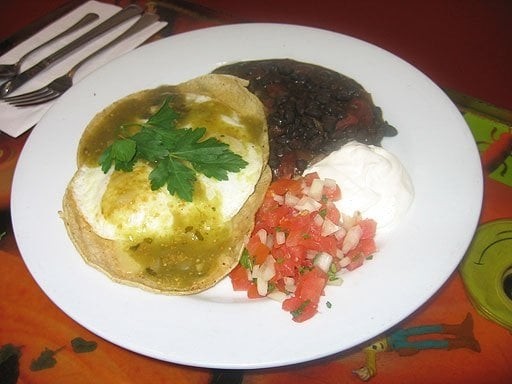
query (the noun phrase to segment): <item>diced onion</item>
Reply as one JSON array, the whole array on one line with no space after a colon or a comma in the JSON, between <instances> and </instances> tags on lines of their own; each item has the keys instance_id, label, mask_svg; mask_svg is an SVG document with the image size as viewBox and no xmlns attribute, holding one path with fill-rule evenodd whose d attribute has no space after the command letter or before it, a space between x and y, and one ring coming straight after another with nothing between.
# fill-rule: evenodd
<instances>
[{"instance_id":1,"label":"diced onion","mask_svg":"<svg viewBox=\"0 0 512 384\"><path fill-rule=\"evenodd\" d=\"M284 202L283 204L290 207L294 207L298 204L300 199L296 196L293 194L289 192L287 192L284 197Z\"/></svg>"},{"instance_id":2,"label":"diced onion","mask_svg":"<svg viewBox=\"0 0 512 384\"><path fill-rule=\"evenodd\" d=\"M341 268L343 268L347 266L351 263L351 259L348 257L346 256L340 259L340 263L339 263Z\"/></svg>"},{"instance_id":3,"label":"diced onion","mask_svg":"<svg viewBox=\"0 0 512 384\"><path fill-rule=\"evenodd\" d=\"M346 235L347 232L345 228L344 227L340 227L339 230L334 233L334 235L338 241L343 239Z\"/></svg>"},{"instance_id":4,"label":"diced onion","mask_svg":"<svg viewBox=\"0 0 512 384\"><path fill-rule=\"evenodd\" d=\"M284 277L283 280L285 284L285 290L292 293L295 292L296 288L295 281L293 278L289 277Z\"/></svg>"},{"instance_id":5,"label":"diced onion","mask_svg":"<svg viewBox=\"0 0 512 384\"><path fill-rule=\"evenodd\" d=\"M353 225L348 231L343 241L342 250L342 252L346 254L348 252L356 247L359 242L362 235L362 230L360 226L358 225Z\"/></svg>"},{"instance_id":6,"label":"diced onion","mask_svg":"<svg viewBox=\"0 0 512 384\"><path fill-rule=\"evenodd\" d=\"M322 227L324 222L324 220L320 214L317 214L314 218L313 220L314 224L318 226L318 227Z\"/></svg>"},{"instance_id":7,"label":"diced onion","mask_svg":"<svg viewBox=\"0 0 512 384\"><path fill-rule=\"evenodd\" d=\"M322 253L317 254L313 262L315 266L316 266L326 273L328 273L329 270L331 266L333 259L333 257L329 254L325 252L320 252Z\"/></svg>"},{"instance_id":8,"label":"diced onion","mask_svg":"<svg viewBox=\"0 0 512 384\"><path fill-rule=\"evenodd\" d=\"M257 231L257 233L256 233L259 238L261 243L264 244L266 244L267 240L267 232L266 230L262 228Z\"/></svg>"},{"instance_id":9,"label":"diced onion","mask_svg":"<svg viewBox=\"0 0 512 384\"><path fill-rule=\"evenodd\" d=\"M277 231L275 235L275 240L278 245L280 245L284 244L286 240L286 236L285 232L281 231Z\"/></svg>"},{"instance_id":10,"label":"diced onion","mask_svg":"<svg viewBox=\"0 0 512 384\"><path fill-rule=\"evenodd\" d=\"M329 178L325 178L324 181L324 186L327 188L335 188L337 187L337 183L336 180Z\"/></svg>"},{"instance_id":11,"label":"diced onion","mask_svg":"<svg viewBox=\"0 0 512 384\"><path fill-rule=\"evenodd\" d=\"M260 267L259 275L259 279L262 279L268 281L275 275L275 262L274 258L270 255L268 255L265 261Z\"/></svg>"},{"instance_id":12,"label":"diced onion","mask_svg":"<svg viewBox=\"0 0 512 384\"><path fill-rule=\"evenodd\" d=\"M283 302L287 297L288 299L288 295L287 295L283 292L276 289L271 292L267 294L267 298L268 297L279 302Z\"/></svg>"},{"instance_id":13,"label":"diced onion","mask_svg":"<svg viewBox=\"0 0 512 384\"><path fill-rule=\"evenodd\" d=\"M322 179L314 179L312 182L308 192L308 195L317 201L321 200L323 192L324 182Z\"/></svg>"},{"instance_id":14,"label":"diced onion","mask_svg":"<svg viewBox=\"0 0 512 384\"><path fill-rule=\"evenodd\" d=\"M281 205L283 205L285 200L285 197L281 195L275 194L273 194L273 200L280 204Z\"/></svg>"},{"instance_id":15,"label":"diced onion","mask_svg":"<svg viewBox=\"0 0 512 384\"><path fill-rule=\"evenodd\" d=\"M266 246L270 249L272 249L272 248L274 244L274 236L270 235L272 234L267 234Z\"/></svg>"},{"instance_id":16,"label":"diced onion","mask_svg":"<svg viewBox=\"0 0 512 384\"><path fill-rule=\"evenodd\" d=\"M260 274L260 265L254 265L252 271L251 275L251 279L250 280L254 279L258 279Z\"/></svg>"},{"instance_id":17,"label":"diced onion","mask_svg":"<svg viewBox=\"0 0 512 384\"><path fill-rule=\"evenodd\" d=\"M352 216L342 213L342 219L343 227L348 230L359 222L361 218L361 216L360 212L356 211Z\"/></svg>"},{"instance_id":18,"label":"diced onion","mask_svg":"<svg viewBox=\"0 0 512 384\"><path fill-rule=\"evenodd\" d=\"M258 294L262 296L266 296L268 291L268 282L275 274L275 261L271 255L268 255L264 263L260 265L256 265L253 270L253 278L256 278L256 283ZM257 272L255 273L255 269Z\"/></svg>"},{"instance_id":19,"label":"diced onion","mask_svg":"<svg viewBox=\"0 0 512 384\"><path fill-rule=\"evenodd\" d=\"M296 209L300 211L305 210L312 212L318 211L322 206L322 204L317 201L309 196L303 196L295 206Z\"/></svg>"},{"instance_id":20,"label":"diced onion","mask_svg":"<svg viewBox=\"0 0 512 384\"><path fill-rule=\"evenodd\" d=\"M340 227L330 220L326 218L323 223L322 226L322 230L321 235L325 237L337 232L340 228Z\"/></svg>"},{"instance_id":21,"label":"diced onion","mask_svg":"<svg viewBox=\"0 0 512 384\"><path fill-rule=\"evenodd\" d=\"M256 283L257 287L258 294L261 296L266 296L268 291L268 281L258 278Z\"/></svg>"}]
</instances>

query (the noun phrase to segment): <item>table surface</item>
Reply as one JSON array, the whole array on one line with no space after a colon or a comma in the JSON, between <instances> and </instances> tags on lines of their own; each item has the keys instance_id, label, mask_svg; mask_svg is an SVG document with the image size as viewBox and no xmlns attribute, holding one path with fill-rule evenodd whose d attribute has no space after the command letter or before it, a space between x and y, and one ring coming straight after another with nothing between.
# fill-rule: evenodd
<instances>
[{"instance_id":1,"label":"table surface","mask_svg":"<svg viewBox=\"0 0 512 384\"><path fill-rule=\"evenodd\" d=\"M208 13L208 17L180 13L180 17L167 32L176 33L216 24L246 21L294 23L333 30L373 43L397 55L421 70L442 88L453 90L469 96L457 102L477 142L498 127L503 132L511 132L511 120L506 119L512 109L512 76L512 40L510 36L510 22L512 15L512 1L436 0L425 2L400 0L378 1L358 1L322 0L310 2L260 0L248 2L229 0L197 0L196 3L215 11ZM337 383L362 381L352 372L367 363L371 352L368 346L320 361L292 367L247 372L242 376L169 364L137 355L102 340L73 321L52 304L31 278L22 261L9 228L8 189L16 158L14 155L0 170L0 232L8 232L0 241L0 289L3 293L0 304L0 383L9 383L13 376L11 369L18 368L18 382L27 383L120 383L187 383L228 382L261 383ZM466 343L454 349L435 350L421 347L414 351L398 348L377 354L375 364L378 373L370 380L376 383L395 383L413 381L435 383L457 382L480 383L503 383L512 377L512 337L510 330L485 316L472 304L460 273L456 272L429 302L399 326L397 330L407 332L435 324L443 329L464 329ZM0 41L68 2L64 0L11 0L0 3ZM485 193L480 224L512 218L511 187L509 173L502 179L485 168L485 147L480 147L484 168ZM79 336L98 345L92 353L73 354L70 348L58 349ZM29 366L46 349L55 352L56 366L36 372ZM16 155L22 147L28 133L16 140L0 134L0 152L6 144ZM19 353L6 354L6 345L13 345ZM504 159L510 163L510 146ZM105 1L124 4L128 2Z\"/></svg>"},{"instance_id":2,"label":"table surface","mask_svg":"<svg viewBox=\"0 0 512 384\"><path fill-rule=\"evenodd\" d=\"M508 0L433 0L429 1L381 0L350 1L336 0L301 1L279 0L238 1L234 0L197 0L195 2L232 16L234 20L293 23L329 29L362 39L386 49L407 61L425 73L440 86L450 88L506 109L512 110L512 97L510 90L512 83L512 41L510 37L510 20L512 16L512 2ZM0 40L10 35L28 23L41 17L51 10L70 0L5 0L0 3Z\"/></svg>"}]
</instances>

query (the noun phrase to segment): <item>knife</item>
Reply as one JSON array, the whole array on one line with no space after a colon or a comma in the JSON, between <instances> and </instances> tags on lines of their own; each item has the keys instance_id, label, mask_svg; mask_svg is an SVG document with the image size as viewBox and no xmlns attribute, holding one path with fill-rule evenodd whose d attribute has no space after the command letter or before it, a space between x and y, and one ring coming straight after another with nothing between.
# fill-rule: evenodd
<instances>
[{"instance_id":1,"label":"knife","mask_svg":"<svg viewBox=\"0 0 512 384\"><path fill-rule=\"evenodd\" d=\"M69 54L83 45L114 27L132 17L142 13L143 9L135 4L126 7L118 12L108 19L49 56L39 62L13 78L7 81L0 86L0 98L4 97L31 79L42 71L50 66L55 62Z\"/></svg>"}]
</instances>

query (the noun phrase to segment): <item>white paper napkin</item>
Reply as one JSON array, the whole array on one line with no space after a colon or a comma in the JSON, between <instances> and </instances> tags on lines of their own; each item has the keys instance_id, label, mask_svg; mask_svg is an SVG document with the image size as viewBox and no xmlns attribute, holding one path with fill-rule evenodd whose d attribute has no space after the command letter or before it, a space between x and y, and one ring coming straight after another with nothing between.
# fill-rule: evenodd
<instances>
[{"instance_id":1,"label":"white paper napkin","mask_svg":"<svg viewBox=\"0 0 512 384\"><path fill-rule=\"evenodd\" d=\"M65 45L119 11L120 7L92 0L80 6L0 57L0 63L10 64L14 63L28 51L58 34L81 19L86 13L93 12L100 16L98 20L79 30L40 50L28 57L22 65L21 71L25 70ZM47 84L55 78L64 74L75 64L119 35L138 19L134 18L111 30L47 69L12 93L12 96L37 89ZM18 108L12 106L0 100L0 130L13 137L17 137L31 128L37 123L56 100L38 106ZM149 26L140 32L128 38L89 60L80 67L73 79L74 85L95 69L117 57L137 47L167 24L166 22L158 22Z\"/></svg>"}]
</instances>

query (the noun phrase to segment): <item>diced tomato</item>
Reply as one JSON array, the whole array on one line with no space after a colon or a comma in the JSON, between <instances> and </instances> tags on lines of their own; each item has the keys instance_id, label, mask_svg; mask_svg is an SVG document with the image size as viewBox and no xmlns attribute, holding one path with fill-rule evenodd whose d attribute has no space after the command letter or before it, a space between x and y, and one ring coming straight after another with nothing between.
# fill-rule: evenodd
<instances>
[{"instance_id":1,"label":"diced tomato","mask_svg":"<svg viewBox=\"0 0 512 384\"><path fill-rule=\"evenodd\" d=\"M351 271L361 266L364 262L366 258L367 258L377 251L377 247L373 238L366 239L361 239L356 247L346 254L352 261L346 268Z\"/></svg>"},{"instance_id":2,"label":"diced tomato","mask_svg":"<svg viewBox=\"0 0 512 384\"><path fill-rule=\"evenodd\" d=\"M279 248L274 248L273 255L276 261L274 266L276 273L276 278L281 279L284 277L292 277L296 276L298 263L294 259L291 254L287 245Z\"/></svg>"},{"instance_id":3,"label":"diced tomato","mask_svg":"<svg viewBox=\"0 0 512 384\"><path fill-rule=\"evenodd\" d=\"M326 198L333 201L337 201L340 200L341 196L341 191L340 186L336 185L332 187L326 185L323 189L323 193Z\"/></svg>"},{"instance_id":4,"label":"diced tomato","mask_svg":"<svg viewBox=\"0 0 512 384\"><path fill-rule=\"evenodd\" d=\"M260 229L264 229L270 233L275 230L281 226L281 220L285 217L290 216L294 211L292 207L284 206L279 206L265 212L260 213L257 217L257 221L255 227L254 232L256 232Z\"/></svg>"},{"instance_id":5,"label":"diced tomato","mask_svg":"<svg viewBox=\"0 0 512 384\"><path fill-rule=\"evenodd\" d=\"M325 252L333 256L337 255L336 254L337 246L337 239L333 236L325 237L321 236L317 236L311 240L308 244L311 249L320 252Z\"/></svg>"},{"instance_id":6,"label":"diced tomato","mask_svg":"<svg viewBox=\"0 0 512 384\"><path fill-rule=\"evenodd\" d=\"M317 305L307 301L301 299L296 297L291 297L283 301L282 307L284 310L290 312L292 315L292 319L296 322L303 322L313 317L317 312Z\"/></svg>"},{"instance_id":7,"label":"diced tomato","mask_svg":"<svg viewBox=\"0 0 512 384\"><path fill-rule=\"evenodd\" d=\"M311 186L313 180L318 179L319 179L319 176L317 172L312 172L303 176L304 181L306 185L307 186Z\"/></svg>"},{"instance_id":8,"label":"diced tomato","mask_svg":"<svg viewBox=\"0 0 512 384\"><path fill-rule=\"evenodd\" d=\"M252 236L246 246L247 251L248 251L250 256L254 258L254 264L262 264L265 260L270 252L270 248L266 245L261 242L259 236Z\"/></svg>"},{"instance_id":9,"label":"diced tomato","mask_svg":"<svg viewBox=\"0 0 512 384\"><path fill-rule=\"evenodd\" d=\"M374 238L362 238L357 246L363 254L367 257L377 252L377 246L376 246Z\"/></svg>"},{"instance_id":10,"label":"diced tomato","mask_svg":"<svg viewBox=\"0 0 512 384\"><path fill-rule=\"evenodd\" d=\"M288 234L286 238L286 245L289 247L295 247L301 244L306 239L307 235L302 229L303 228L296 228L298 229L291 230Z\"/></svg>"},{"instance_id":11,"label":"diced tomato","mask_svg":"<svg viewBox=\"0 0 512 384\"><path fill-rule=\"evenodd\" d=\"M375 240L376 224L374 220L354 218L354 224L361 228L361 236L351 237L351 250L344 256L341 250L344 240L343 235L331 226L329 232L322 232L326 228L324 220L328 220L341 228L341 214L333 202L342 196L339 187L329 182L323 184L322 197L316 196L321 208L314 207L312 212L285 204L285 194L291 194L300 200L318 176L315 172L299 178L282 178L272 183L256 216L255 228L246 245L246 249L254 266L262 265L270 255L274 260L273 267L275 271L269 282L273 289L286 293L289 297L283 302L283 309L292 313L293 320L299 322L307 320L317 313L317 307L328 280L324 257L320 265L324 271L314 264L314 256L319 253L328 253L333 259L331 269L338 271L342 269L341 265L348 270L352 270L362 265L366 259L376 251ZM234 290L246 290L248 298L259 298L256 279L260 278L256 272L254 279L249 279L245 268L239 266L230 273ZM271 243L260 237L262 228L274 239ZM293 278L294 289L290 289L286 278ZM351 260L348 266L344 261L346 256ZM290 293L287 289L295 291ZM317 195L318 190L312 195Z\"/></svg>"},{"instance_id":12,"label":"diced tomato","mask_svg":"<svg viewBox=\"0 0 512 384\"><path fill-rule=\"evenodd\" d=\"M363 239L367 239L374 238L376 231L377 224L374 220L370 219L364 219L359 222L359 224L362 230L362 234L361 238Z\"/></svg>"},{"instance_id":13,"label":"diced tomato","mask_svg":"<svg viewBox=\"0 0 512 384\"><path fill-rule=\"evenodd\" d=\"M284 196L288 191L296 195L300 194L302 189L302 184L300 181L292 179L279 179L274 181L270 187L269 192L272 192L278 195Z\"/></svg>"},{"instance_id":14,"label":"diced tomato","mask_svg":"<svg viewBox=\"0 0 512 384\"><path fill-rule=\"evenodd\" d=\"M290 258L291 262L293 262L294 263L297 270L302 266L306 263L305 262L307 254L307 249L302 246L288 246L287 248L287 252Z\"/></svg>"},{"instance_id":15,"label":"diced tomato","mask_svg":"<svg viewBox=\"0 0 512 384\"><path fill-rule=\"evenodd\" d=\"M302 274L298 281L296 290L294 296L287 299L283 302L283 309L292 313L293 320L297 322L301 322L310 318L316 314L319 301L327 282L327 276L324 272L317 268L313 268L313 269Z\"/></svg>"},{"instance_id":16,"label":"diced tomato","mask_svg":"<svg viewBox=\"0 0 512 384\"><path fill-rule=\"evenodd\" d=\"M325 209L325 213L324 218L330 220L334 223L338 223L340 222L341 214L333 202L327 202L327 203L324 208Z\"/></svg>"},{"instance_id":17,"label":"diced tomato","mask_svg":"<svg viewBox=\"0 0 512 384\"><path fill-rule=\"evenodd\" d=\"M239 264L230 272L230 276L233 288L236 291L247 291L251 283L248 278L247 271L243 266Z\"/></svg>"},{"instance_id":18,"label":"diced tomato","mask_svg":"<svg viewBox=\"0 0 512 384\"><path fill-rule=\"evenodd\" d=\"M279 222L281 230L286 230L290 232L295 231L299 231L306 232L309 230L313 223L312 215L308 212L302 213L296 213L292 207L292 214L284 215Z\"/></svg>"},{"instance_id":19,"label":"diced tomato","mask_svg":"<svg viewBox=\"0 0 512 384\"><path fill-rule=\"evenodd\" d=\"M365 258L371 255L377 251L377 248L375 242L373 238L368 238L370 239L360 239L359 243L356 246L356 247L347 253L346 256L352 259L354 259L360 255L360 254Z\"/></svg>"},{"instance_id":20,"label":"diced tomato","mask_svg":"<svg viewBox=\"0 0 512 384\"><path fill-rule=\"evenodd\" d=\"M250 284L247 290L247 297L253 299L262 297L258 292L256 284L254 282L250 282Z\"/></svg>"},{"instance_id":21,"label":"diced tomato","mask_svg":"<svg viewBox=\"0 0 512 384\"><path fill-rule=\"evenodd\" d=\"M295 296L305 301L307 300L317 305L322 295L328 279L327 274L318 268L316 267L302 274L297 283L297 287L295 292Z\"/></svg>"},{"instance_id":22,"label":"diced tomato","mask_svg":"<svg viewBox=\"0 0 512 384\"><path fill-rule=\"evenodd\" d=\"M346 268L348 271L352 271L358 268L363 265L365 259L363 255L362 254L358 254L346 267Z\"/></svg>"}]
</instances>

